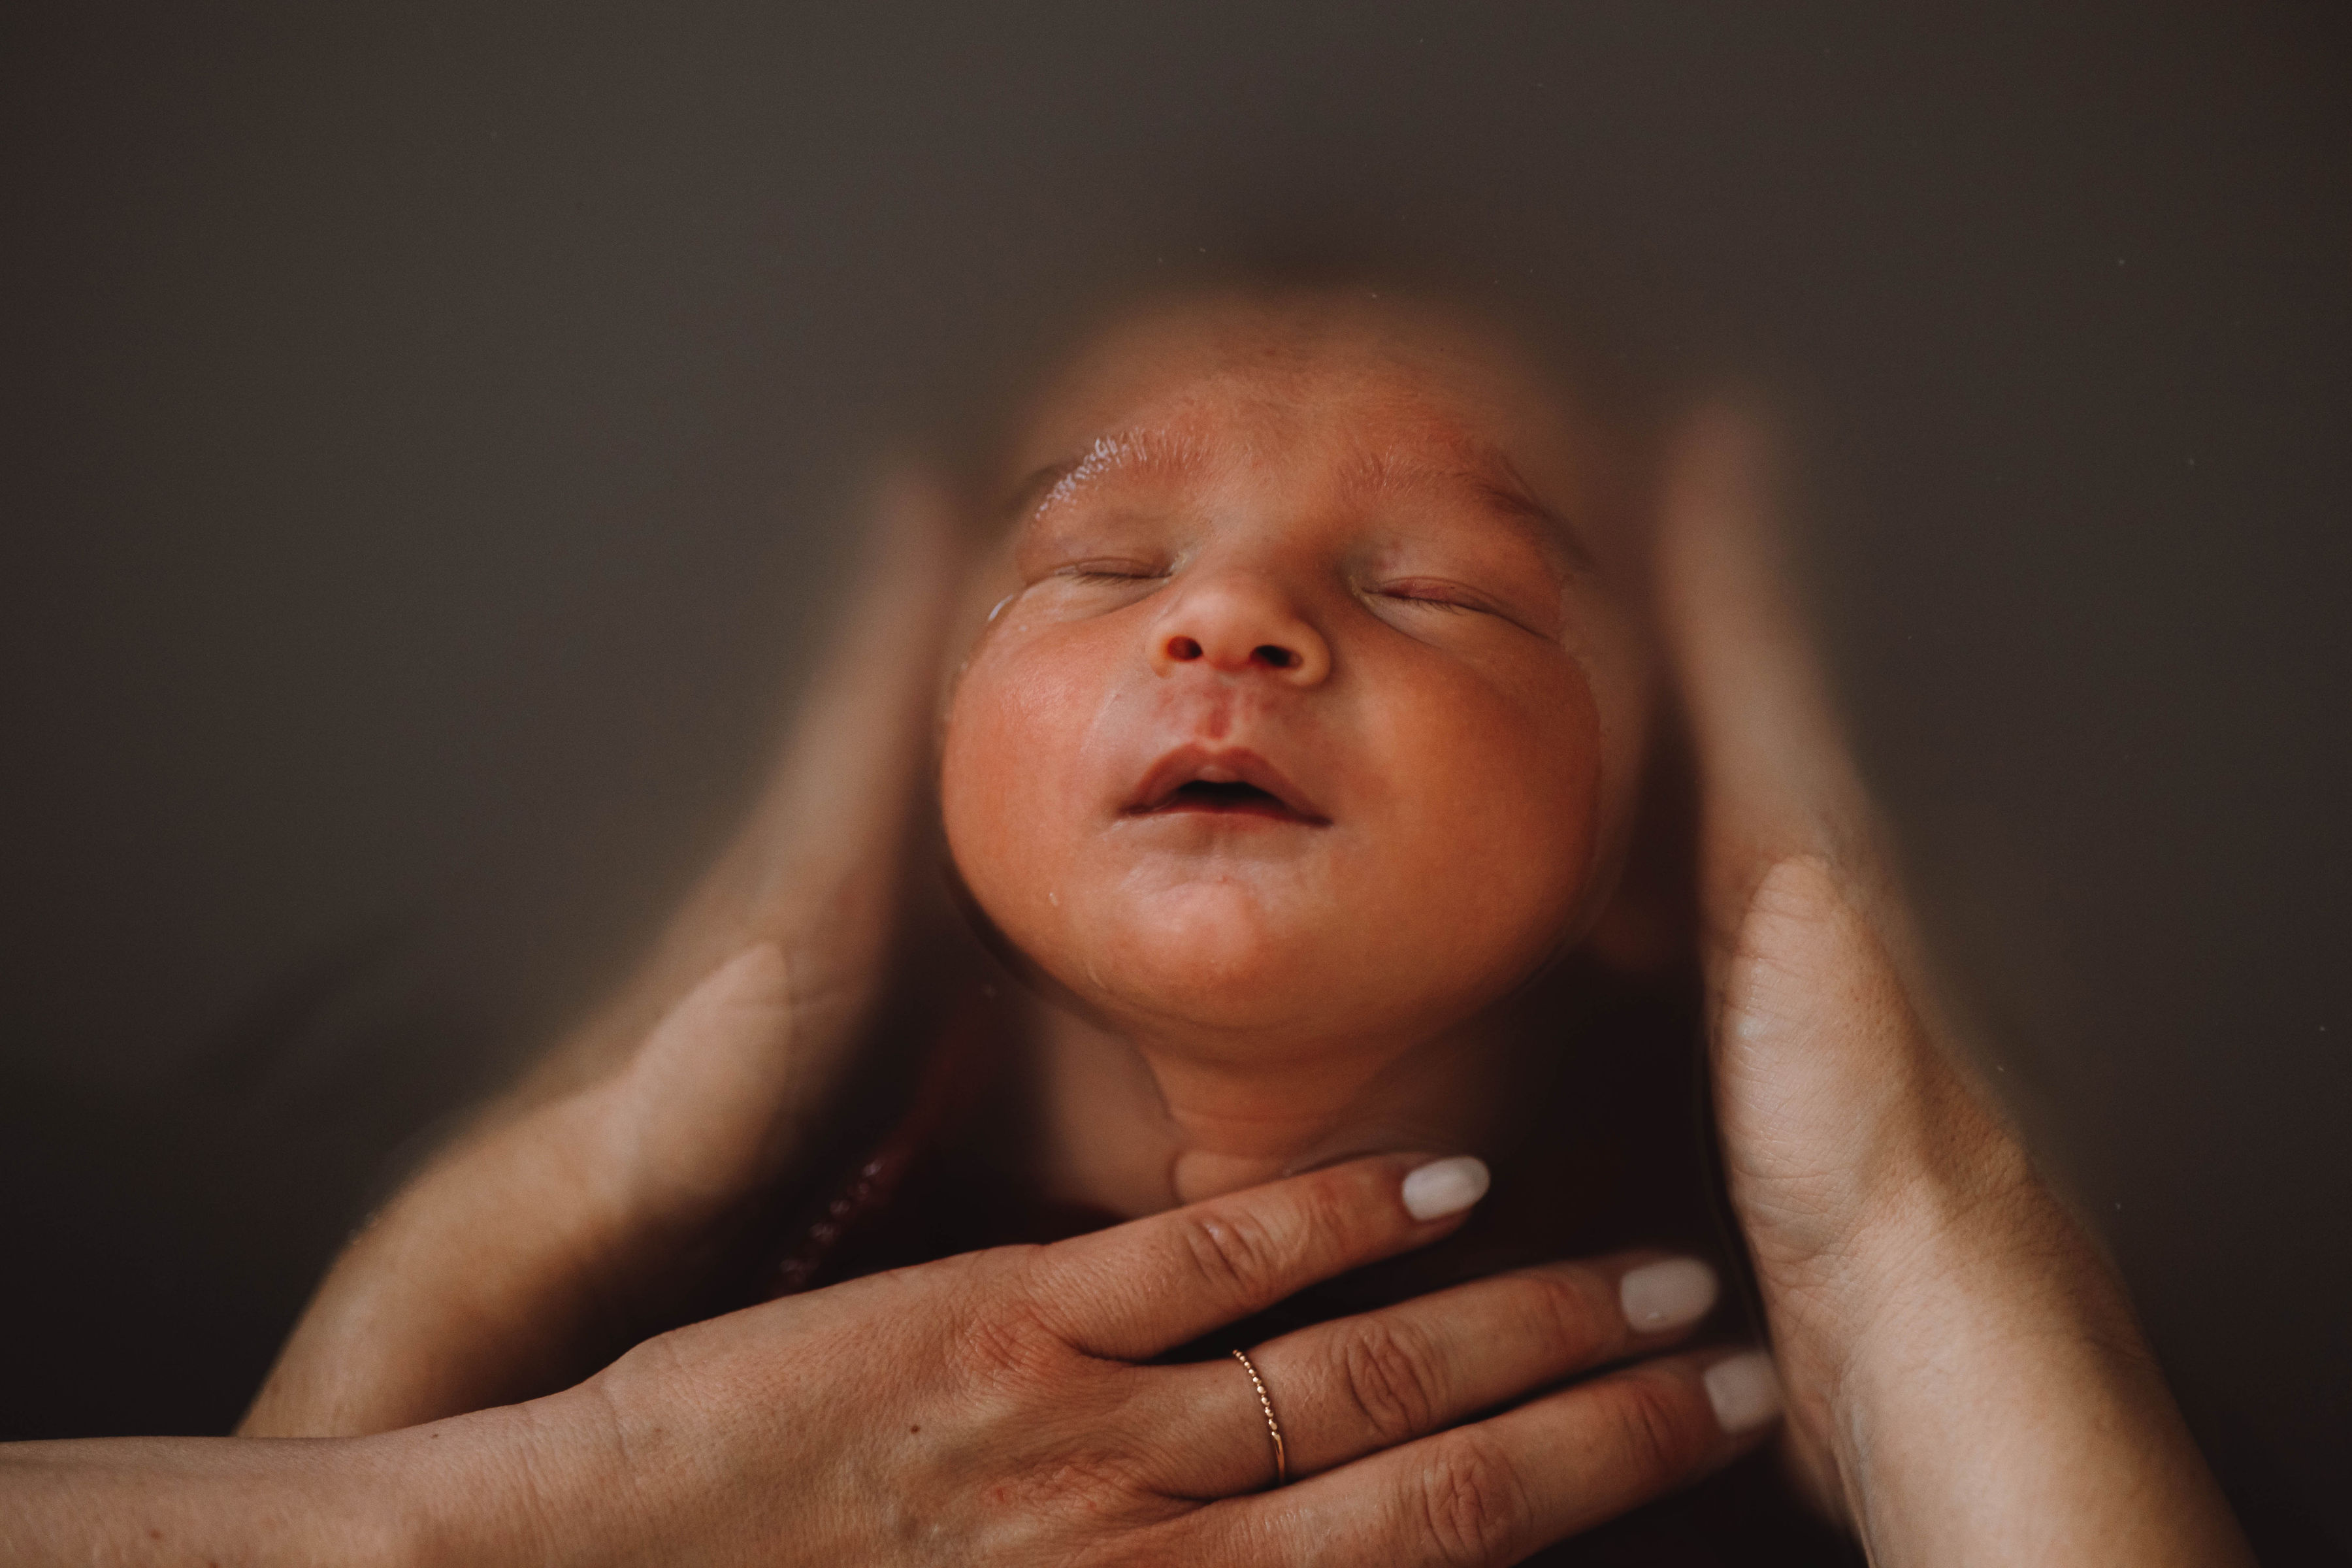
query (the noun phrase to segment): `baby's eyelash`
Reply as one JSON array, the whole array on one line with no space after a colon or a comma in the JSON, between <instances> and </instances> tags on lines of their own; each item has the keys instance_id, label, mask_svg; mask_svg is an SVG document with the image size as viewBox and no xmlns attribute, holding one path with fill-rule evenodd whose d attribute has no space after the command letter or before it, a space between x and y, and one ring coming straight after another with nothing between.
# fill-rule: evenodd
<instances>
[{"instance_id":1,"label":"baby's eyelash","mask_svg":"<svg viewBox=\"0 0 2352 1568\"><path fill-rule=\"evenodd\" d=\"M1416 584L1404 584L1382 587L1375 590L1380 595L1395 601L1434 607L1455 612L1493 613L1486 604L1455 590L1435 591L1415 591Z\"/></svg>"},{"instance_id":2,"label":"baby's eyelash","mask_svg":"<svg viewBox=\"0 0 2352 1568\"><path fill-rule=\"evenodd\" d=\"M1095 584L1151 581L1164 575L1163 571L1139 563L1086 563L1064 568L1055 574L1076 582Z\"/></svg>"},{"instance_id":3,"label":"baby's eyelash","mask_svg":"<svg viewBox=\"0 0 2352 1568\"><path fill-rule=\"evenodd\" d=\"M1437 609L1449 615L1479 616L1549 640L1550 637L1508 605L1454 583L1422 579L1380 584L1369 590L1370 594L1393 602Z\"/></svg>"}]
</instances>

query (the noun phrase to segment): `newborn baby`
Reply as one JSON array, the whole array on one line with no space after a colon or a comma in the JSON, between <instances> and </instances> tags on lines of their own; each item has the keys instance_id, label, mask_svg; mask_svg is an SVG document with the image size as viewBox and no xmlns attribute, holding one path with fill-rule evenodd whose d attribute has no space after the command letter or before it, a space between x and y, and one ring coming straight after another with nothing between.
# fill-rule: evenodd
<instances>
[{"instance_id":1,"label":"newborn baby","mask_svg":"<svg viewBox=\"0 0 2352 1568\"><path fill-rule=\"evenodd\" d=\"M1697 1120L1689 964L1624 873L1657 802L1643 784L1654 695L1643 605L1647 484L1638 437L1486 321L1441 306L1352 290L1283 289L1202 295L1128 317L1099 336L1046 384L989 484L1009 526L974 605L993 605L954 679L943 725L940 794L956 875L997 952L1027 983L962 1009L915 1114L803 1233L778 1289L1008 1242L1049 1240L1375 1150L1478 1153L1495 1172L1496 1192L1448 1241L1311 1291L1196 1349L1207 1353L1500 1268L1635 1244L1722 1253ZM1648 1510L1563 1552L1667 1551L1670 1561L1712 1561L1723 1529L1748 1562L1775 1535L1834 1560L1748 1464L1673 1506Z\"/></svg>"},{"instance_id":2,"label":"newborn baby","mask_svg":"<svg viewBox=\"0 0 2352 1568\"><path fill-rule=\"evenodd\" d=\"M1631 839L1650 699L1647 651L1633 612L1640 531L1632 456L1605 426L1491 329L1433 307L1330 290L1205 298L1131 320L1095 342L1042 398L1005 470L1013 516L993 612L953 690L940 780L953 859L980 910L1045 982L1046 1178L1054 1190L1129 1215L1185 1203L1372 1146L1475 1147L1501 1106L1496 1004L1591 931L1610 899Z\"/></svg>"}]
</instances>

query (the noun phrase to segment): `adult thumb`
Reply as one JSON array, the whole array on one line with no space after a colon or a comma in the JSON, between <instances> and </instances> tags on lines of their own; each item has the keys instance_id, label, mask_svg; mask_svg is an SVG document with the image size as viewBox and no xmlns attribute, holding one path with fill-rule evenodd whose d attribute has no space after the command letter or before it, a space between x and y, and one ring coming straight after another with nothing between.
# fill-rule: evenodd
<instances>
[{"instance_id":1,"label":"adult thumb","mask_svg":"<svg viewBox=\"0 0 2352 1568\"><path fill-rule=\"evenodd\" d=\"M705 977L661 1018L626 1068L594 1091L604 1100L615 1169L628 1205L642 1220L688 1226L702 1223L775 1180L824 1099L832 1076L796 1047L792 974L782 947L763 941L740 951Z\"/></svg>"}]
</instances>

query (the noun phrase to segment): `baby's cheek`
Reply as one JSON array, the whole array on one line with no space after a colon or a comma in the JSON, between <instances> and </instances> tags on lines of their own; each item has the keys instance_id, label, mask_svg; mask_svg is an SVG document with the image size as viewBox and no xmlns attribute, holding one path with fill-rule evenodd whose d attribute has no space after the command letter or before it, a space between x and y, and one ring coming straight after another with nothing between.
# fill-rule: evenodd
<instances>
[{"instance_id":1,"label":"baby's cheek","mask_svg":"<svg viewBox=\"0 0 2352 1568\"><path fill-rule=\"evenodd\" d=\"M1072 819L1071 802L1057 797L1067 793L1066 747L1055 741L1069 733L1070 683L1037 662L1000 657L979 660L964 678L950 710L942 760L941 803L951 854L965 882L988 914L1016 939L1055 917L1055 880L1066 866L1067 847L1054 831Z\"/></svg>"},{"instance_id":2,"label":"baby's cheek","mask_svg":"<svg viewBox=\"0 0 2352 1568\"><path fill-rule=\"evenodd\" d=\"M1395 753L1412 760L1400 773L1399 816L1412 826L1403 847L1406 873L1444 892L1423 904L1431 921L1458 921L1500 949L1546 948L1578 909L1593 863L1600 819L1601 747L1597 708L1580 675L1559 673L1506 685L1467 681L1432 694L1410 717L1418 742L1399 746Z\"/></svg>"}]
</instances>

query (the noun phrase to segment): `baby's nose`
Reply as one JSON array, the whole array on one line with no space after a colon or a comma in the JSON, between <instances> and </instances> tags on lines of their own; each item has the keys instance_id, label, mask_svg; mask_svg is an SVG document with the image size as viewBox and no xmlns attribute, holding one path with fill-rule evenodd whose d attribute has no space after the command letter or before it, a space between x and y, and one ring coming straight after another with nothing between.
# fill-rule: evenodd
<instances>
[{"instance_id":1,"label":"baby's nose","mask_svg":"<svg viewBox=\"0 0 2352 1568\"><path fill-rule=\"evenodd\" d=\"M1331 661L1328 645L1314 626L1266 586L1232 582L1200 585L1179 598L1153 626L1151 655L1155 671L1164 677L1187 665L1203 666L1225 673L1263 671L1297 687L1318 686L1328 674Z\"/></svg>"}]
</instances>

